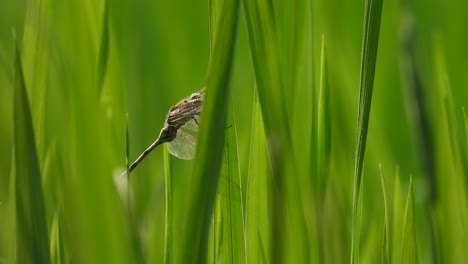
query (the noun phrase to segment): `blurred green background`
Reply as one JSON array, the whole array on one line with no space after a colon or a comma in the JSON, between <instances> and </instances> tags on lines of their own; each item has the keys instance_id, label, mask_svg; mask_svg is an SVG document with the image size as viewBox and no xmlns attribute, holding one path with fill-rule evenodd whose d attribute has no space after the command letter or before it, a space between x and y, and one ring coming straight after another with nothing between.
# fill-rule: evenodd
<instances>
[{"instance_id":1,"label":"blurred green background","mask_svg":"<svg viewBox=\"0 0 468 264\"><path fill-rule=\"evenodd\" d=\"M26 1L1 1L0 14L0 263L19 262L16 246L19 227L15 206L19 191L15 183L15 164L30 166L14 159L13 105L14 83L14 46L12 29L16 32L32 118L46 219L53 262L103 263L164 262L165 248L165 186L163 148L158 148L131 174L131 221L113 178L125 169L125 131L127 115L130 144L130 163L155 140L171 105L203 87L206 83L210 54L210 6L225 1L143 0L73 1L31 0ZM382 256L382 234L386 205L397 220L396 200L406 201L411 175L413 179L417 254L420 263L464 263L468 258L464 249L468 246L466 183L467 122L461 109L468 104L468 53L463 51L468 45L466 10L468 3L462 0L442 1L402 1L386 0L383 5L379 45L365 161L360 259L366 263L376 263ZM282 68L284 91L297 172L287 176L299 178L298 199L307 229L301 236L305 236L307 253L298 257L307 263L342 263L349 260L351 233L351 210L353 195L353 178L363 22L365 1L312 1L302 0L286 1L272 0L279 51L277 55ZM241 189L236 201L242 203L244 249L234 252L249 262L270 262L268 245L258 252L251 252L244 241L251 231L245 225L248 217L250 177L257 177L252 164L265 164L265 134L256 135L253 129L262 129L262 120L256 117L255 76L251 57L256 55L250 45L243 3L239 9L236 45L231 79L230 100L235 120L236 145ZM321 66L320 62L322 35L327 53L331 124L331 160L324 205L324 223L320 226L314 203L314 137ZM414 29L414 61L421 84L433 145L429 155L433 156L437 201L430 201L430 186L418 142L421 136L415 128L411 100L407 98L405 71L400 65L405 58L400 39L408 16L412 18ZM194 161L184 161L172 158L172 175L174 255L180 254L178 237L187 229L200 227L185 225L185 211ZM391 204L384 204L379 165L388 186L387 197ZM402 188L401 198L394 190L397 167ZM392 248L398 252L406 244L395 239ZM258 213L272 204L258 202ZM209 255L209 261L220 262L219 255ZM60 240L54 241L55 230L61 230ZM257 173L271 176L270 167ZM285 254L304 254L287 248ZM399 257L392 257L391 263L400 263ZM452 134L451 124L457 126L456 135ZM207 247L217 247L215 238ZM257 146L261 149L257 157L253 156ZM53 258L60 247L61 257ZM316 257L322 249L324 258ZM100 68L100 59L104 58L104 66ZM454 103L448 104L449 93Z\"/></svg>"}]
</instances>

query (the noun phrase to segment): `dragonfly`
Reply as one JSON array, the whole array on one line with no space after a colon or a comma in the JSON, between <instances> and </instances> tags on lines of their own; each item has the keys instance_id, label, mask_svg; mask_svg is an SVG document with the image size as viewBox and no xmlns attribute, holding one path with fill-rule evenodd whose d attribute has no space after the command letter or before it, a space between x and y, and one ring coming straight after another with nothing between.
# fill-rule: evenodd
<instances>
[{"instance_id":1,"label":"dragonfly","mask_svg":"<svg viewBox=\"0 0 468 264\"><path fill-rule=\"evenodd\" d=\"M196 140L192 133L198 131L200 115L204 98L205 88L202 88L201 90L183 99L176 104L172 106L166 116L164 127L162 128L158 137L129 167L129 172L133 171L151 151L161 144L168 143L168 149L171 154L181 159L188 160L193 159L196 146Z\"/></svg>"}]
</instances>

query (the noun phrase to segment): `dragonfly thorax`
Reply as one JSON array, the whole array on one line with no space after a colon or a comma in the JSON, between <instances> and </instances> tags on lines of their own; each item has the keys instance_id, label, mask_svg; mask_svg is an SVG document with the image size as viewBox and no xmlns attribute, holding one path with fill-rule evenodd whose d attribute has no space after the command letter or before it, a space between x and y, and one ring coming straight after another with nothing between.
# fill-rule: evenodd
<instances>
[{"instance_id":1,"label":"dragonfly thorax","mask_svg":"<svg viewBox=\"0 0 468 264\"><path fill-rule=\"evenodd\" d=\"M173 140L177 135L177 130L175 127L171 126L165 126L165 127L161 129L160 133L159 138L158 138L161 143L164 142L169 142Z\"/></svg>"}]
</instances>

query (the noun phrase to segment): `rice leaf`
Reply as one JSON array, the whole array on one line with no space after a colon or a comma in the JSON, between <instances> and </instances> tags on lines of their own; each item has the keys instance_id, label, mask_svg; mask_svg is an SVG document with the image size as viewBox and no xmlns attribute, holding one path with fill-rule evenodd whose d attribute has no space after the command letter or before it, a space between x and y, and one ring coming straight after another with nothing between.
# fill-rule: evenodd
<instances>
[{"instance_id":1,"label":"rice leaf","mask_svg":"<svg viewBox=\"0 0 468 264\"><path fill-rule=\"evenodd\" d=\"M400 180L399 169L397 169L395 174L394 191L394 198L393 207L394 205L393 214L393 229L392 252L391 254L393 263L398 264L401 259L401 250L400 246L402 242L403 232L404 232L403 221L404 213L403 196L401 188Z\"/></svg>"},{"instance_id":2,"label":"rice leaf","mask_svg":"<svg viewBox=\"0 0 468 264\"><path fill-rule=\"evenodd\" d=\"M358 110L357 133L355 159L354 182L353 203L352 226L351 257L351 263L354 263L355 248L359 248L356 244L356 224L358 201L363 164L366 146L368 125L370 114L375 70L380 29L381 15L383 0L367 0L365 6L364 23L361 60L360 83L359 103Z\"/></svg>"},{"instance_id":3,"label":"rice leaf","mask_svg":"<svg viewBox=\"0 0 468 264\"><path fill-rule=\"evenodd\" d=\"M268 218L270 206L268 202L268 177L272 177L268 168L266 140L263 131L263 123L258 100L254 91L254 105L252 111L252 121L250 147L248 175L247 177L245 225L246 239L246 257L247 263L270 263L269 259L269 231L270 219Z\"/></svg>"},{"instance_id":4,"label":"rice leaf","mask_svg":"<svg viewBox=\"0 0 468 264\"><path fill-rule=\"evenodd\" d=\"M165 181L165 198L166 202L165 217L165 232L164 255L164 263L172 263L173 261L173 227L172 229L173 223L173 210L172 177L172 158L167 148L167 144L164 144L164 159Z\"/></svg>"},{"instance_id":5,"label":"rice leaf","mask_svg":"<svg viewBox=\"0 0 468 264\"><path fill-rule=\"evenodd\" d=\"M268 0L258 0L254 1L244 1L244 10L255 76L267 141L269 158L272 166L273 182L269 191L271 210L271 242L270 259L274 262L294 262L303 261L309 253L307 232L303 212L302 198L297 177L287 177L291 175L297 175L296 161L293 150L289 120L285 99L286 90L283 81L283 76L275 17L273 10L272 2Z\"/></svg>"},{"instance_id":6,"label":"rice leaf","mask_svg":"<svg viewBox=\"0 0 468 264\"><path fill-rule=\"evenodd\" d=\"M417 246L417 239L415 221L414 197L413 182L411 176L408 195L406 203L405 215L404 224L402 246L402 257L400 263L418 263Z\"/></svg>"},{"instance_id":7,"label":"rice leaf","mask_svg":"<svg viewBox=\"0 0 468 264\"><path fill-rule=\"evenodd\" d=\"M317 198L321 207L323 207L327 182L329 171L329 165L331 157L331 131L330 108L327 62L325 44L325 40L322 36L321 65L319 98L317 125L318 130L317 137L318 151L317 155L318 161L318 182L316 183L318 196Z\"/></svg>"},{"instance_id":8,"label":"rice leaf","mask_svg":"<svg viewBox=\"0 0 468 264\"><path fill-rule=\"evenodd\" d=\"M416 36L413 16L407 8L402 10L401 17L400 33L401 37L400 65L407 110L409 119L413 129L418 145L420 157L429 189L428 206L430 207L434 205L436 201L435 162L433 136L433 132L430 126L430 117L427 108L427 94L421 75L418 71L416 55L417 54L416 41Z\"/></svg>"},{"instance_id":9,"label":"rice leaf","mask_svg":"<svg viewBox=\"0 0 468 264\"><path fill-rule=\"evenodd\" d=\"M330 106L327 63L325 41L324 36L322 36L321 61L320 83L318 105L317 130L317 140L316 142L318 150L316 155L317 159L318 174L314 177L315 181L314 185L316 189L315 193L316 195L315 199L317 204L317 216L319 225L318 227L320 254L320 262L324 262L324 230L323 220L324 214L324 207L327 182L329 175L331 155L331 129Z\"/></svg>"},{"instance_id":10,"label":"rice leaf","mask_svg":"<svg viewBox=\"0 0 468 264\"><path fill-rule=\"evenodd\" d=\"M14 147L16 179L16 195L17 245L17 261L20 263L49 263L50 259L48 245L48 234L46 222L46 216L41 183L41 179L38 160L30 107L27 94L24 80L19 48L15 38L14 86Z\"/></svg>"},{"instance_id":11,"label":"rice leaf","mask_svg":"<svg viewBox=\"0 0 468 264\"><path fill-rule=\"evenodd\" d=\"M392 260L390 252L392 252L391 236L391 232L389 231L391 226L389 220L389 205L387 196L387 192L388 188L385 181L384 175L382 170L382 166L380 163L380 176L382 188L383 197L384 205L384 229L382 253L382 259L383 257L382 263L392 263Z\"/></svg>"},{"instance_id":12,"label":"rice leaf","mask_svg":"<svg viewBox=\"0 0 468 264\"><path fill-rule=\"evenodd\" d=\"M355 248L356 252L354 255L354 260L352 260L356 263L359 263L360 259L360 246L362 228L361 227L362 223L363 205L364 198L364 194L363 192L359 192L358 200L357 205L357 215L355 233L355 238L356 246ZM361 189L364 183L364 178L363 176L360 183L361 185L360 187Z\"/></svg>"},{"instance_id":13,"label":"rice leaf","mask_svg":"<svg viewBox=\"0 0 468 264\"><path fill-rule=\"evenodd\" d=\"M103 87L106 74L108 65L109 49L109 5L108 0L104 0L104 5L102 19L101 32L98 57L97 64L97 83L98 95L102 94Z\"/></svg>"},{"instance_id":14,"label":"rice leaf","mask_svg":"<svg viewBox=\"0 0 468 264\"><path fill-rule=\"evenodd\" d=\"M463 113L464 128L465 134L465 149L468 149L468 118L465 111L465 110L464 106L462 109Z\"/></svg>"},{"instance_id":15,"label":"rice leaf","mask_svg":"<svg viewBox=\"0 0 468 264\"><path fill-rule=\"evenodd\" d=\"M50 254L51 258L51 263L56 264L66 263L65 260L64 248L61 229L61 223L59 211L57 210L54 216L53 221L51 228Z\"/></svg>"},{"instance_id":16,"label":"rice leaf","mask_svg":"<svg viewBox=\"0 0 468 264\"><path fill-rule=\"evenodd\" d=\"M176 261L177 263L204 262L206 258L209 229L215 198L222 156L228 106L229 84L237 25L239 2L235 1L224 2L219 18L212 54L208 72L206 93L201 120L204 120L201 124L193 173L190 186L188 191L185 220L186 231L182 239L183 243L180 256Z\"/></svg>"},{"instance_id":17,"label":"rice leaf","mask_svg":"<svg viewBox=\"0 0 468 264\"><path fill-rule=\"evenodd\" d=\"M239 165L237 147L236 125L233 106L230 106L228 116L228 125L226 135L225 146L223 156L223 162L218 189L219 218L222 225L218 225L218 232L215 234L220 237L216 240L223 243L217 245L218 249L217 256L217 261L223 263L245 263L245 238L243 210L242 187L239 170Z\"/></svg>"},{"instance_id":18,"label":"rice leaf","mask_svg":"<svg viewBox=\"0 0 468 264\"><path fill-rule=\"evenodd\" d=\"M330 110L328 78L328 74L326 53L325 40L322 34L321 59L320 86L319 89L318 112L317 125L318 130L317 137L318 151L317 155L319 170L318 181L317 185L319 188L317 192L319 194L318 198L321 203L323 203L326 180L329 169L329 165L331 141L330 134L331 136L330 125Z\"/></svg>"},{"instance_id":19,"label":"rice leaf","mask_svg":"<svg viewBox=\"0 0 468 264\"><path fill-rule=\"evenodd\" d=\"M35 133L37 152L39 164L41 167L47 150L46 132L47 96L49 89L48 85L50 68L50 48L51 14L52 0L44 0L42 1L31 1L27 3L27 10L24 24L22 54L23 70L26 89L29 95L32 120Z\"/></svg>"},{"instance_id":20,"label":"rice leaf","mask_svg":"<svg viewBox=\"0 0 468 264\"><path fill-rule=\"evenodd\" d=\"M388 233L386 221L384 221L383 228L382 242L381 251L381 263L384 264L388 264L392 262L389 260L388 247Z\"/></svg>"},{"instance_id":21,"label":"rice leaf","mask_svg":"<svg viewBox=\"0 0 468 264\"><path fill-rule=\"evenodd\" d=\"M2 213L2 217L0 221L0 229L2 236L0 236L0 259L6 263L18 263L16 259L16 201L15 197L16 197L15 170L15 166L11 165L11 171L9 177L10 179L8 189L9 190L7 200L2 200L0 206L2 207L0 212ZM14 159L12 159L12 163L14 164Z\"/></svg>"}]
</instances>

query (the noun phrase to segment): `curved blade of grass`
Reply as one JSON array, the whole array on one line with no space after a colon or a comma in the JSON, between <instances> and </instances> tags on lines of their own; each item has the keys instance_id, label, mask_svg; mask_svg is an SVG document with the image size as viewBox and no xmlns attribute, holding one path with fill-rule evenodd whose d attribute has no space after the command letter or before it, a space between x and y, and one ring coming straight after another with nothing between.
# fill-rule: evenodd
<instances>
[{"instance_id":1,"label":"curved blade of grass","mask_svg":"<svg viewBox=\"0 0 468 264\"><path fill-rule=\"evenodd\" d=\"M416 54L417 54L414 19L408 2L402 6L401 16L400 35L401 36L400 43L400 69L403 80L403 88L406 101L406 107L410 124L414 131L415 139L418 149L424 175L428 188L428 196L423 200L426 208L424 220L430 228L427 241L428 245L423 245L423 247L430 247L432 261L435 261L437 252L435 237L435 224L431 215L434 210L437 201L436 162L434 139L434 130L430 124L430 118L427 106L428 95L422 80L421 74L418 71Z\"/></svg>"},{"instance_id":2,"label":"curved blade of grass","mask_svg":"<svg viewBox=\"0 0 468 264\"><path fill-rule=\"evenodd\" d=\"M0 231L2 232L0 238L0 252L1 256L6 263L19 263L16 259L16 205L16 198L15 177L14 156L11 160L12 164L10 173L8 175L10 179L8 189L8 196L6 201L2 199L2 203L0 204L1 208L2 217L0 221Z\"/></svg>"},{"instance_id":3,"label":"curved blade of grass","mask_svg":"<svg viewBox=\"0 0 468 264\"><path fill-rule=\"evenodd\" d=\"M216 31L212 55L208 72L206 93L201 120L204 120L201 124L194 169L188 193L185 223L186 230L182 239L183 247L177 263L204 262L206 258L209 226L214 204L222 155L227 112L229 89L229 80L233 57L238 15L239 2L234 0L223 4Z\"/></svg>"},{"instance_id":4,"label":"curved blade of grass","mask_svg":"<svg viewBox=\"0 0 468 264\"><path fill-rule=\"evenodd\" d=\"M14 86L14 149L16 169L16 204L17 236L17 259L18 263L49 263L50 259L48 245L49 245L45 209L41 185L41 180L35 140L30 108L27 95L26 90L18 45L15 38Z\"/></svg>"},{"instance_id":5,"label":"curved blade of grass","mask_svg":"<svg viewBox=\"0 0 468 264\"><path fill-rule=\"evenodd\" d=\"M388 188L385 181L384 176L382 169L382 165L380 164L379 169L380 167L380 177L381 181L382 189L384 204L384 222L382 254L382 263L392 263L391 254L389 254L391 251L391 242L390 244L391 239L390 234L392 233L388 230L390 230L389 215L389 206L388 202L387 193Z\"/></svg>"},{"instance_id":6,"label":"curved blade of grass","mask_svg":"<svg viewBox=\"0 0 468 264\"><path fill-rule=\"evenodd\" d=\"M384 219L383 232L382 238L381 257L381 263L384 264L388 264L392 262L389 260L388 247L388 238L387 225L385 220Z\"/></svg>"},{"instance_id":7,"label":"curved blade of grass","mask_svg":"<svg viewBox=\"0 0 468 264\"><path fill-rule=\"evenodd\" d=\"M217 256L216 260L222 263L245 263L245 240L242 192L242 188L239 170L239 165L237 149L236 126L234 115L233 105L231 105L228 115L228 125L223 156L223 163L220 178L220 182L218 185L218 211L220 224L215 232L218 238L214 240L221 243L216 245L217 249ZM216 218L214 223L218 223Z\"/></svg>"},{"instance_id":8,"label":"curved blade of grass","mask_svg":"<svg viewBox=\"0 0 468 264\"><path fill-rule=\"evenodd\" d=\"M27 12L24 26L23 37L23 45L22 55L24 78L26 84L26 88L30 96L31 100L30 104L32 111L33 126L35 131L35 136L39 165L42 166L42 161L44 160L47 148L46 142L47 134L45 122L47 106L46 102L47 94L49 90L48 83L49 79L50 49L50 32L51 11L52 1L48 0L42 1L32 1L27 3Z\"/></svg>"},{"instance_id":9,"label":"curved blade of grass","mask_svg":"<svg viewBox=\"0 0 468 264\"><path fill-rule=\"evenodd\" d=\"M61 230L61 221L59 211L57 210L54 216L51 228L50 254L51 258L51 263L56 264L66 263L65 262L64 248Z\"/></svg>"},{"instance_id":10,"label":"curved blade of grass","mask_svg":"<svg viewBox=\"0 0 468 264\"><path fill-rule=\"evenodd\" d=\"M172 158L167 148L167 144L164 144L164 160L165 182L165 198L166 202L165 217L165 232L164 255L164 263L173 263L172 237L173 231L172 232L173 214L173 210L172 187Z\"/></svg>"},{"instance_id":11,"label":"curved blade of grass","mask_svg":"<svg viewBox=\"0 0 468 264\"><path fill-rule=\"evenodd\" d=\"M403 217L404 213L403 196L401 188L400 180L399 169L397 169L395 175L394 189L393 216L393 238L391 247L392 249L391 255L392 257L393 263L397 264L401 259L401 250L399 246L402 242L402 236L404 228L403 227Z\"/></svg>"},{"instance_id":12,"label":"curved blade of grass","mask_svg":"<svg viewBox=\"0 0 468 264\"><path fill-rule=\"evenodd\" d=\"M252 58L258 93L266 134L269 157L272 166L273 182L272 187L269 191L271 210L271 245L270 256L272 262L299 262L304 260L308 254L308 240L301 198L296 171L296 162L292 145L291 135L285 100L285 93L278 40L276 25L273 10L272 1L266 0L256 0L252 1L243 1Z\"/></svg>"},{"instance_id":13,"label":"curved blade of grass","mask_svg":"<svg viewBox=\"0 0 468 264\"><path fill-rule=\"evenodd\" d=\"M103 85L107 70L109 51L109 7L108 0L104 0L104 9L102 19L100 42L97 64L97 83L98 95L102 94Z\"/></svg>"},{"instance_id":14,"label":"curved blade of grass","mask_svg":"<svg viewBox=\"0 0 468 264\"><path fill-rule=\"evenodd\" d=\"M321 65L320 86L317 125L318 131L317 136L318 154L317 152L318 165L317 190L319 206L323 208L323 204L325 196L326 184L329 171L329 166L331 151L331 131L330 108L327 62L326 54L325 41L322 36Z\"/></svg>"},{"instance_id":15,"label":"curved blade of grass","mask_svg":"<svg viewBox=\"0 0 468 264\"><path fill-rule=\"evenodd\" d=\"M249 166L247 179L245 224L246 234L246 257L247 263L271 263L267 261L270 256L269 245L264 243L269 241L269 227L270 221L268 217L270 206L268 202L268 177L271 177L268 168L266 141L264 133L263 122L258 101L254 90L254 105L252 109L252 123L251 132Z\"/></svg>"},{"instance_id":16,"label":"curved blade of grass","mask_svg":"<svg viewBox=\"0 0 468 264\"><path fill-rule=\"evenodd\" d=\"M355 261L354 255L356 254L355 249L359 247L356 244L356 230L357 206L363 165L365 153L368 126L371 107L372 96L378 45L380 28L381 15L383 0L366 0L365 9L361 61L360 84L359 104L358 109L357 134L355 160L354 183L353 202L352 225L351 258L351 264Z\"/></svg>"},{"instance_id":17,"label":"curved blade of grass","mask_svg":"<svg viewBox=\"0 0 468 264\"><path fill-rule=\"evenodd\" d=\"M401 13L401 24L400 28L401 32L401 56L400 54L401 75L403 79L407 111L418 142L419 153L429 186L429 199L432 207L436 200L436 192L434 152L433 137L429 121L429 117L426 107L426 96L424 87L419 73L417 67L415 40L415 36L413 19L409 10L403 9Z\"/></svg>"},{"instance_id":18,"label":"curved blade of grass","mask_svg":"<svg viewBox=\"0 0 468 264\"><path fill-rule=\"evenodd\" d=\"M459 203L455 203L452 201L459 201L465 204L467 187L465 181L463 173L463 164L460 164L461 161L460 154L457 150L459 142L456 133L456 129L451 126L455 126L452 114L448 114L451 110L446 97L450 94L449 75L447 64L446 52L443 45L444 41L442 35L437 32L433 35L433 57L434 77L434 99L431 103L431 108L433 116L436 120L433 124L436 150L434 155L437 155L436 163L437 173L444 179L438 181L437 189L440 194L439 205L434 212L434 219L438 222L440 227L434 226L436 237L439 241L435 241L436 245L441 250L437 250L435 257L443 262L465 262L461 253L456 247L466 239L466 235L461 233L460 230L466 230L466 221L464 218L464 210L459 210L464 207Z\"/></svg>"},{"instance_id":19,"label":"curved blade of grass","mask_svg":"<svg viewBox=\"0 0 468 264\"><path fill-rule=\"evenodd\" d=\"M465 109L466 108L462 107L463 115L464 126L465 136L465 149L468 149L468 118L466 114Z\"/></svg>"},{"instance_id":20,"label":"curved blade of grass","mask_svg":"<svg viewBox=\"0 0 468 264\"><path fill-rule=\"evenodd\" d=\"M408 195L406 203L405 215L403 235L402 246L402 257L400 263L418 263L416 231L415 220L414 197L413 182L411 176Z\"/></svg>"},{"instance_id":21,"label":"curved blade of grass","mask_svg":"<svg viewBox=\"0 0 468 264\"><path fill-rule=\"evenodd\" d=\"M327 61L324 35L322 37L321 61L320 84L318 106L317 129L317 165L318 174L316 176L314 185L316 189L317 219L319 224L318 228L320 253L320 262L323 263L325 254L323 246L325 241L323 220L325 196L331 156L331 131L330 108Z\"/></svg>"}]
</instances>

